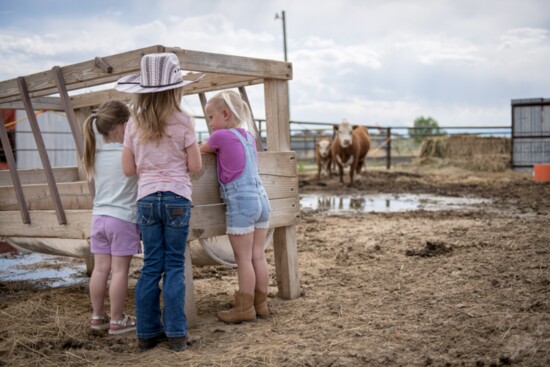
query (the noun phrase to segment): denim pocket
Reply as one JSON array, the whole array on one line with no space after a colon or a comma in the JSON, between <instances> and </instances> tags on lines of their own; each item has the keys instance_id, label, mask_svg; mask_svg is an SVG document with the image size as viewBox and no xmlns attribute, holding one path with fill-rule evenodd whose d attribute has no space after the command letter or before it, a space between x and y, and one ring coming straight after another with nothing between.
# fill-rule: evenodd
<instances>
[{"instance_id":1,"label":"denim pocket","mask_svg":"<svg viewBox=\"0 0 550 367\"><path fill-rule=\"evenodd\" d=\"M238 210L238 213L243 216L250 218L256 218L261 210L261 203L258 195L248 194L242 194L235 197Z\"/></svg>"},{"instance_id":2,"label":"denim pocket","mask_svg":"<svg viewBox=\"0 0 550 367\"><path fill-rule=\"evenodd\" d=\"M137 221L138 225L142 226L146 226L151 225L154 221L154 213L153 204L151 203L143 203L138 201L137 204Z\"/></svg>"},{"instance_id":3,"label":"denim pocket","mask_svg":"<svg viewBox=\"0 0 550 367\"><path fill-rule=\"evenodd\" d=\"M191 212L189 204L166 204L165 206L166 220L166 224L173 227L178 228L182 228L188 226Z\"/></svg>"}]
</instances>

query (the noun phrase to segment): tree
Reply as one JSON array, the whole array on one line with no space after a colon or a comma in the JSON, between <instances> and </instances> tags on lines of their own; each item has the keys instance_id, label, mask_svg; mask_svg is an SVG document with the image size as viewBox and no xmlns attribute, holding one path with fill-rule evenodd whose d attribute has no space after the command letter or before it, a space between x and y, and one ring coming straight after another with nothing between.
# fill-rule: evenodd
<instances>
[{"instance_id":1,"label":"tree","mask_svg":"<svg viewBox=\"0 0 550 367\"><path fill-rule=\"evenodd\" d=\"M446 135L446 132L440 129L437 121L431 117L425 117L421 116L416 118L414 122L413 128L409 128L409 136L417 143L422 142L423 138L429 136L435 136Z\"/></svg>"}]
</instances>

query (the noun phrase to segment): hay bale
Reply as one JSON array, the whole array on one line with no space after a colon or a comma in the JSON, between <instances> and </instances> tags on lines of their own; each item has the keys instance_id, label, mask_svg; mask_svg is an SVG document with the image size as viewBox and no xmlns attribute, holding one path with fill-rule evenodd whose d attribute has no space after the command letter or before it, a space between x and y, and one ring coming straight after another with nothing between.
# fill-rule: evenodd
<instances>
[{"instance_id":1,"label":"hay bale","mask_svg":"<svg viewBox=\"0 0 550 367\"><path fill-rule=\"evenodd\" d=\"M440 137L429 137L424 139L420 148L420 157L423 158L431 157L440 158L444 158L447 154L447 143Z\"/></svg>"},{"instance_id":2,"label":"hay bale","mask_svg":"<svg viewBox=\"0 0 550 367\"><path fill-rule=\"evenodd\" d=\"M482 137L474 135L452 135L454 136L434 137L430 137L424 139L420 149L420 160L423 164L427 164L434 158L438 158L439 164L443 161L447 164L476 171L500 172L510 169L511 139L507 138L486 137Z\"/></svg>"}]
</instances>

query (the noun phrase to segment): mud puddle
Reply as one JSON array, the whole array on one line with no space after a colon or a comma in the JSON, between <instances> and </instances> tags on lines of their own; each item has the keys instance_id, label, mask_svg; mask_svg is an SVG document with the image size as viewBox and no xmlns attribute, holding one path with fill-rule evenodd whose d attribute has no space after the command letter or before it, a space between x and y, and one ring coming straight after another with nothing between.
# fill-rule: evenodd
<instances>
[{"instance_id":1,"label":"mud puddle","mask_svg":"<svg viewBox=\"0 0 550 367\"><path fill-rule=\"evenodd\" d=\"M11 250L0 254L0 281L37 281L49 287L57 287L88 282L89 280L86 274L86 267L84 262L80 259L43 254L39 253L18 251L12 248Z\"/></svg>"},{"instance_id":2,"label":"mud puddle","mask_svg":"<svg viewBox=\"0 0 550 367\"><path fill-rule=\"evenodd\" d=\"M490 200L478 198L455 197L424 194L407 194L395 195L387 194L365 195L337 195L315 194L305 194L300 196L300 202L302 210L310 210L328 212L332 213L353 211L358 212L397 212L423 210L429 211L448 210L471 209L482 204L490 203Z\"/></svg>"}]
</instances>

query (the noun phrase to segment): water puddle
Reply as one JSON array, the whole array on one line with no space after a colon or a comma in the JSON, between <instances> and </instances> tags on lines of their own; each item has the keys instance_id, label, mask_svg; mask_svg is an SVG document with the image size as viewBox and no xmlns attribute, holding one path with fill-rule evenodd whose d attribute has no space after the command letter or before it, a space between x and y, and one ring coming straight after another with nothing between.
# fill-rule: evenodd
<instances>
[{"instance_id":1,"label":"water puddle","mask_svg":"<svg viewBox=\"0 0 550 367\"><path fill-rule=\"evenodd\" d=\"M471 209L477 205L491 202L487 199L475 198L452 197L432 195L428 194L406 194L398 195L386 194L364 195L357 196L345 195L308 194L299 196L302 210L312 210L332 213L345 212L397 212L421 210L431 211L444 210Z\"/></svg>"},{"instance_id":2,"label":"water puddle","mask_svg":"<svg viewBox=\"0 0 550 367\"><path fill-rule=\"evenodd\" d=\"M86 274L86 265L81 261L74 258L56 256L38 253L22 252L15 250L11 250L4 253L0 254L0 281L21 281L38 280L43 284L50 287L56 287L84 283L90 281Z\"/></svg>"}]
</instances>

